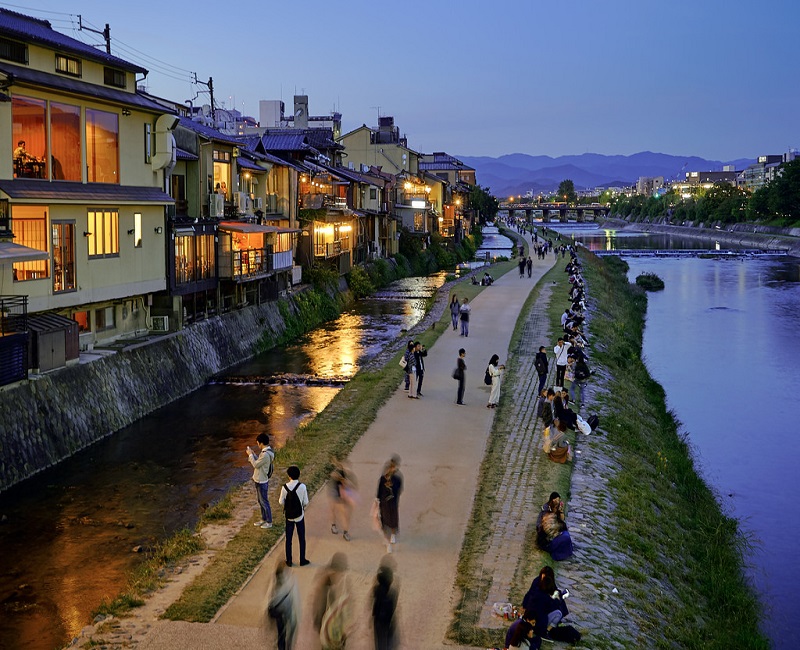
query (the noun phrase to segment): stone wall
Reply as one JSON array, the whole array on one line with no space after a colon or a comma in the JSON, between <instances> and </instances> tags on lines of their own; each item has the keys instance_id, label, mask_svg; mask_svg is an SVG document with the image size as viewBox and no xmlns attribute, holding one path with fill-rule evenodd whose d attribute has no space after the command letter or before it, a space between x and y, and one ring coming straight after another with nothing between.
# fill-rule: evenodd
<instances>
[{"instance_id":1,"label":"stone wall","mask_svg":"<svg viewBox=\"0 0 800 650\"><path fill-rule=\"evenodd\" d=\"M85 364L71 366L7 388L0 393L0 491L62 460L83 448L202 386L215 374L254 355L266 339L275 341L287 328L287 321L299 313L296 294L286 300L289 307L287 320L283 318L278 301L229 313L200 322L182 331Z\"/></svg>"}]
</instances>

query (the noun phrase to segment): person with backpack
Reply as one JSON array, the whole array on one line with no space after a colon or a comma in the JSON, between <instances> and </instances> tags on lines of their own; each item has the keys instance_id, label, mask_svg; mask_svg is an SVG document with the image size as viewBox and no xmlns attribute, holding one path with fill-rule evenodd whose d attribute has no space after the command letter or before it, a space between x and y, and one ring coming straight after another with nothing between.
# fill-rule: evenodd
<instances>
[{"instance_id":1,"label":"person with backpack","mask_svg":"<svg viewBox=\"0 0 800 650\"><path fill-rule=\"evenodd\" d=\"M248 459L254 470L252 479L255 485L258 504L260 509L260 520L256 521L254 525L263 529L268 529L272 527L272 515L268 495L268 482L272 475L274 466L274 452L270 446L269 435L261 432L255 439L260 450L258 456L249 445L247 451Z\"/></svg>"},{"instance_id":2,"label":"person with backpack","mask_svg":"<svg viewBox=\"0 0 800 650\"><path fill-rule=\"evenodd\" d=\"M286 566L292 567L292 542L295 529L298 537L300 556L300 566L305 566L311 563L306 557L306 548L304 511L309 502L307 489L305 485L299 481L300 469L296 465L292 465L287 470L290 481L282 486L279 503L283 506L286 526L285 537Z\"/></svg>"}]
</instances>

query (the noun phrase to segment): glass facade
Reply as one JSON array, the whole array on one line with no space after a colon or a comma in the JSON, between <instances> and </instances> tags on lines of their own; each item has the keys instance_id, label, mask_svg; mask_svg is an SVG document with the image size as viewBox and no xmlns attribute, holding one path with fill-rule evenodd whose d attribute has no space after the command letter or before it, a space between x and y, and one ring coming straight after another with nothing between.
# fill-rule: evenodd
<instances>
[{"instance_id":1,"label":"glass facade","mask_svg":"<svg viewBox=\"0 0 800 650\"><path fill-rule=\"evenodd\" d=\"M118 114L86 108L86 153L87 181L101 183L119 183L119 119Z\"/></svg>"}]
</instances>

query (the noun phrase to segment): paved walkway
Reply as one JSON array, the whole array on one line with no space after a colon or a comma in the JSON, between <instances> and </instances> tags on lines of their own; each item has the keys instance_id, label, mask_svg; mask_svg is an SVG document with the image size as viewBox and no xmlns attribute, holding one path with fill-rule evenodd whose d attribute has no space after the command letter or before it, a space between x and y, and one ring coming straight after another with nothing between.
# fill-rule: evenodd
<instances>
[{"instance_id":1,"label":"paved walkway","mask_svg":"<svg viewBox=\"0 0 800 650\"><path fill-rule=\"evenodd\" d=\"M311 649L320 647L309 616L316 573L337 550L347 553L356 626L351 637L353 648L371 648L369 594L379 562L387 551L383 538L371 529L368 510L385 460L395 453L400 455L406 485L400 501L400 531L395 555L400 592L398 616L403 648L431 648L444 646L455 598L456 567L473 500L477 476L495 411L486 408L489 388L482 383L489 357L496 352L504 361L519 311L538 280L554 264L552 256L544 261L534 260L533 279L520 279L513 269L474 299L469 338L448 329L428 352L422 400L409 400L401 388L381 410L348 459L361 485L361 503L353 514L350 543L330 533L329 503L323 490L313 497L306 513L309 567L295 569L303 605L298 648ZM211 624L157 622L139 648L217 648L250 647L263 642L261 626L275 563L284 557L281 542L263 561L254 575ZM467 387L464 407L455 405L456 382L450 376L461 346L467 350Z\"/></svg>"}]
</instances>

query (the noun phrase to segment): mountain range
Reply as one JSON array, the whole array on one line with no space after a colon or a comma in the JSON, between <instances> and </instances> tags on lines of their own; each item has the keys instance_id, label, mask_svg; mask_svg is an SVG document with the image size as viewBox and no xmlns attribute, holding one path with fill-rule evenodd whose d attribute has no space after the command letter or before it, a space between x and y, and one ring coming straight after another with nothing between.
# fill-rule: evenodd
<instances>
[{"instance_id":1,"label":"mountain range","mask_svg":"<svg viewBox=\"0 0 800 650\"><path fill-rule=\"evenodd\" d=\"M755 159L739 159L725 162L708 160L694 156L679 156L649 152L641 152L630 155L607 155L591 153L553 157L542 155L536 156L518 153L504 155L496 158L486 157L458 156L461 161L475 169L478 185L490 188L491 193L499 197L514 195L524 195L530 191L534 194L548 194L554 192L563 180L572 180L577 190L613 186L621 187L635 184L639 177L655 177L662 176L669 181L681 179L690 171L722 171L723 165L731 165L738 171L754 163Z\"/></svg>"}]
</instances>

